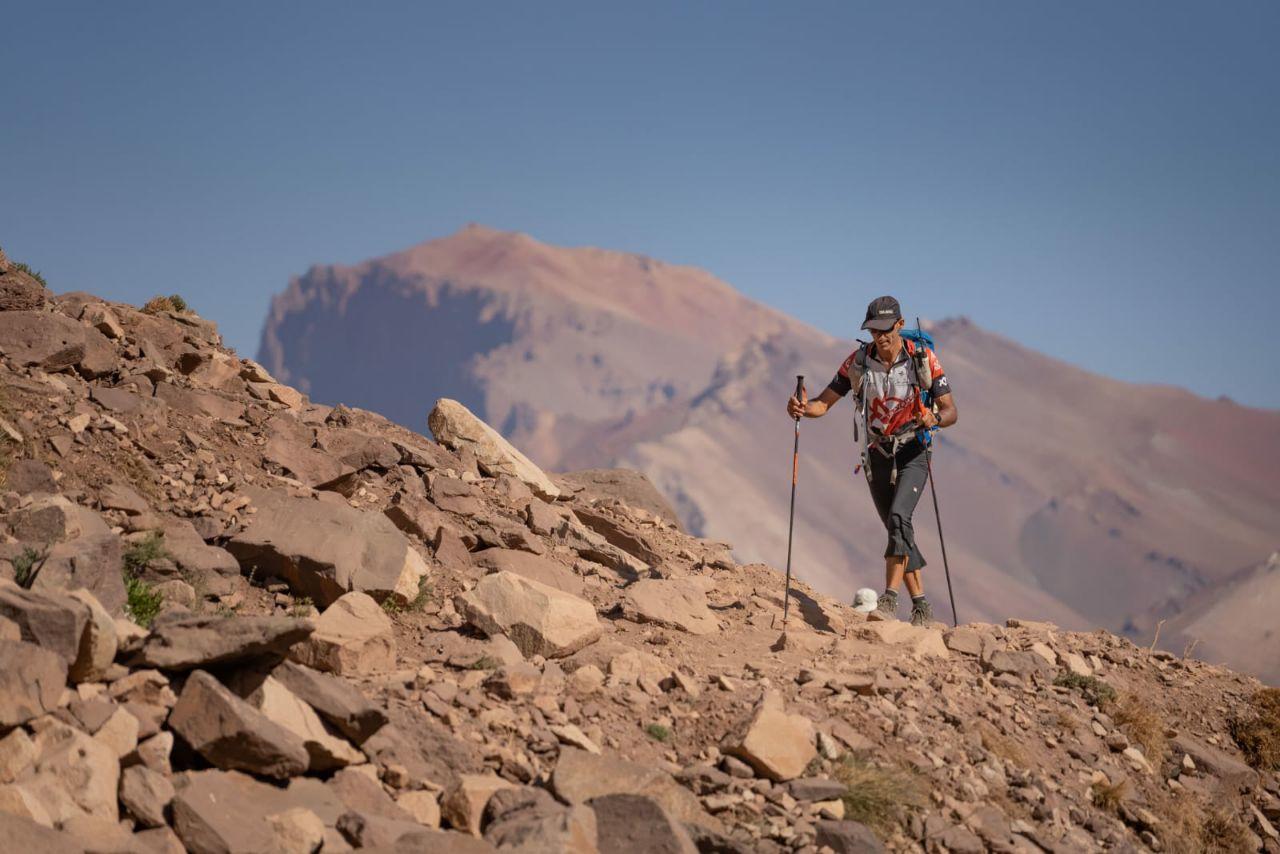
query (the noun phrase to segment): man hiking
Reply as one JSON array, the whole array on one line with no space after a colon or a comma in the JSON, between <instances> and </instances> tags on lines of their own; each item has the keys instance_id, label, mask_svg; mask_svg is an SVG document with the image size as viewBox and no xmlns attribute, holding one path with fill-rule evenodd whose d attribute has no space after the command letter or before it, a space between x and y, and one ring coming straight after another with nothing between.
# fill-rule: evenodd
<instances>
[{"instance_id":1,"label":"man hiking","mask_svg":"<svg viewBox=\"0 0 1280 854\"><path fill-rule=\"evenodd\" d=\"M790 398L786 407L789 417L819 418L851 390L858 410L855 422L855 441L859 431L864 438L862 460L873 501L889 536L885 553L886 585L875 610L867 614L870 620L898 619L898 586L904 582L912 600L911 625L925 625L932 621L932 608L924 593L920 570L927 564L916 545L911 517L929 476L927 447L918 434L925 429L955 425L958 416L949 382L934 351L903 338L900 332L904 325L898 301L889 295L871 301L861 328L871 333L871 344L859 343L818 398L809 402L806 395ZM920 389L927 391L933 407L922 404Z\"/></svg>"}]
</instances>

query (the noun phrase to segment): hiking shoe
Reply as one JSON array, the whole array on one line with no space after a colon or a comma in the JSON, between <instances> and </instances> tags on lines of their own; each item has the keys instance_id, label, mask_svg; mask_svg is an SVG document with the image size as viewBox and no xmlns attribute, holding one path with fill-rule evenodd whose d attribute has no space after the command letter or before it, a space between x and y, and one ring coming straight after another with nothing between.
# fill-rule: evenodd
<instances>
[{"instance_id":1,"label":"hiking shoe","mask_svg":"<svg viewBox=\"0 0 1280 854\"><path fill-rule=\"evenodd\" d=\"M892 593L884 593L879 597L876 609L870 612L867 616L867 620L872 621L889 621L898 619L898 598L896 594Z\"/></svg>"},{"instance_id":2,"label":"hiking shoe","mask_svg":"<svg viewBox=\"0 0 1280 854\"><path fill-rule=\"evenodd\" d=\"M927 599L917 602L913 602L910 622L912 626L926 626L933 622L933 616L932 607Z\"/></svg>"}]
</instances>

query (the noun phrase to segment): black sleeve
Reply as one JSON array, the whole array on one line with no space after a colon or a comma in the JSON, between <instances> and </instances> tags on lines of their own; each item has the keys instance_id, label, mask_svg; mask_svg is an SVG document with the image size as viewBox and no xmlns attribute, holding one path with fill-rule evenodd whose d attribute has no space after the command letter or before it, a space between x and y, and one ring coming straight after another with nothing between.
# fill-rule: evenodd
<instances>
[{"instance_id":1,"label":"black sleeve","mask_svg":"<svg viewBox=\"0 0 1280 854\"><path fill-rule=\"evenodd\" d=\"M952 393L952 388L948 377L944 374L939 374L933 378L933 382L930 391L930 397L935 400L941 397Z\"/></svg>"},{"instance_id":2,"label":"black sleeve","mask_svg":"<svg viewBox=\"0 0 1280 854\"><path fill-rule=\"evenodd\" d=\"M833 391L839 396L843 397L851 391L852 386L849 377L838 371L826 388Z\"/></svg>"}]
</instances>

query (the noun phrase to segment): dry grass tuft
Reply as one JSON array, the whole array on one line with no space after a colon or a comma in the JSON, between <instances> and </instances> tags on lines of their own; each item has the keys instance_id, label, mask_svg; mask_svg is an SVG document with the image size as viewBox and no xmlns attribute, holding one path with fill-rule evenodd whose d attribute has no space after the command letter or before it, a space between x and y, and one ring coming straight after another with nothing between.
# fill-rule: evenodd
<instances>
[{"instance_id":1,"label":"dry grass tuft","mask_svg":"<svg viewBox=\"0 0 1280 854\"><path fill-rule=\"evenodd\" d=\"M1148 806L1160 821L1158 835L1165 850L1171 854L1199 854L1205 849L1202 840L1204 835L1205 813L1200 803L1192 796L1183 792L1167 793L1158 791Z\"/></svg>"},{"instance_id":2,"label":"dry grass tuft","mask_svg":"<svg viewBox=\"0 0 1280 854\"><path fill-rule=\"evenodd\" d=\"M1090 792L1091 798L1095 806L1104 811L1113 814L1117 814L1121 803L1124 799L1128 786L1128 779L1122 779L1117 783L1113 784L1097 782L1092 786Z\"/></svg>"},{"instance_id":3,"label":"dry grass tuft","mask_svg":"<svg viewBox=\"0 0 1280 854\"><path fill-rule=\"evenodd\" d=\"M879 767L846 753L835 765L834 778L846 786L846 792L843 798L846 819L861 822L876 831L883 839L904 823L909 813L927 806L927 789L918 773L904 768Z\"/></svg>"},{"instance_id":4,"label":"dry grass tuft","mask_svg":"<svg viewBox=\"0 0 1280 854\"><path fill-rule=\"evenodd\" d=\"M1235 854L1239 852L1255 850L1252 834L1244 824L1232 814L1215 808L1207 813L1200 838L1201 850L1207 854Z\"/></svg>"},{"instance_id":5,"label":"dry grass tuft","mask_svg":"<svg viewBox=\"0 0 1280 854\"><path fill-rule=\"evenodd\" d=\"M171 312L181 314L186 313L190 310L188 304L182 296L175 294L167 296L156 296L147 301L142 308L143 313L155 315L164 312Z\"/></svg>"},{"instance_id":6,"label":"dry grass tuft","mask_svg":"<svg viewBox=\"0 0 1280 854\"><path fill-rule=\"evenodd\" d=\"M986 726L980 728L981 743L983 747L995 756L1006 762L1025 768L1030 767L1026 753L1015 741Z\"/></svg>"},{"instance_id":7,"label":"dry grass tuft","mask_svg":"<svg viewBox=\"0 0 1280 854\"><path fill-rule=\"evenodd\" d=\"M1264 771L1280 771L1280 688L1266 688L1257 692L1251 700L1251 714L1238 716L1230 721L1230 731L1251 766Z\"/></svg>"},{"instance_id":8,"label":"dry grass tuft","mask_svg":"<svg viewBox=\"0 0 1280 854\"><path fill-rule=\"evenodd\" d=\"M1165 734L1165 723L1154 704L1146 701L1131 693L1123 693L1107 710L1111 717L1124 731L1129 738L1140 746L1148 760L1154 765L1159 765L1167 749L1167 740Z\"/></svg>"}]
</instances>

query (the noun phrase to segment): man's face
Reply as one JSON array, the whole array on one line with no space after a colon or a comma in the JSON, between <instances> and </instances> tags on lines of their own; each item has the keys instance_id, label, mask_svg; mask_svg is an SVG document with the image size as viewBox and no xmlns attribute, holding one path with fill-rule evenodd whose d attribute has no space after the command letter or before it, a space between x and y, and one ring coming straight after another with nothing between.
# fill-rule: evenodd
<instances>
[{"instance_id":1,"label":"man's face","mask_svg":"<svg viewBox=\"0 0 1280 854\"><path fill-rule=\"evenodd\" d=\"M869 330L872 336L873 340L878 352L884 356L888 356L892 354L897 345L898 339L898 331L902 326L904 321L900 318L892 327L886 330Z\"/></svg>"}]
</instances>

